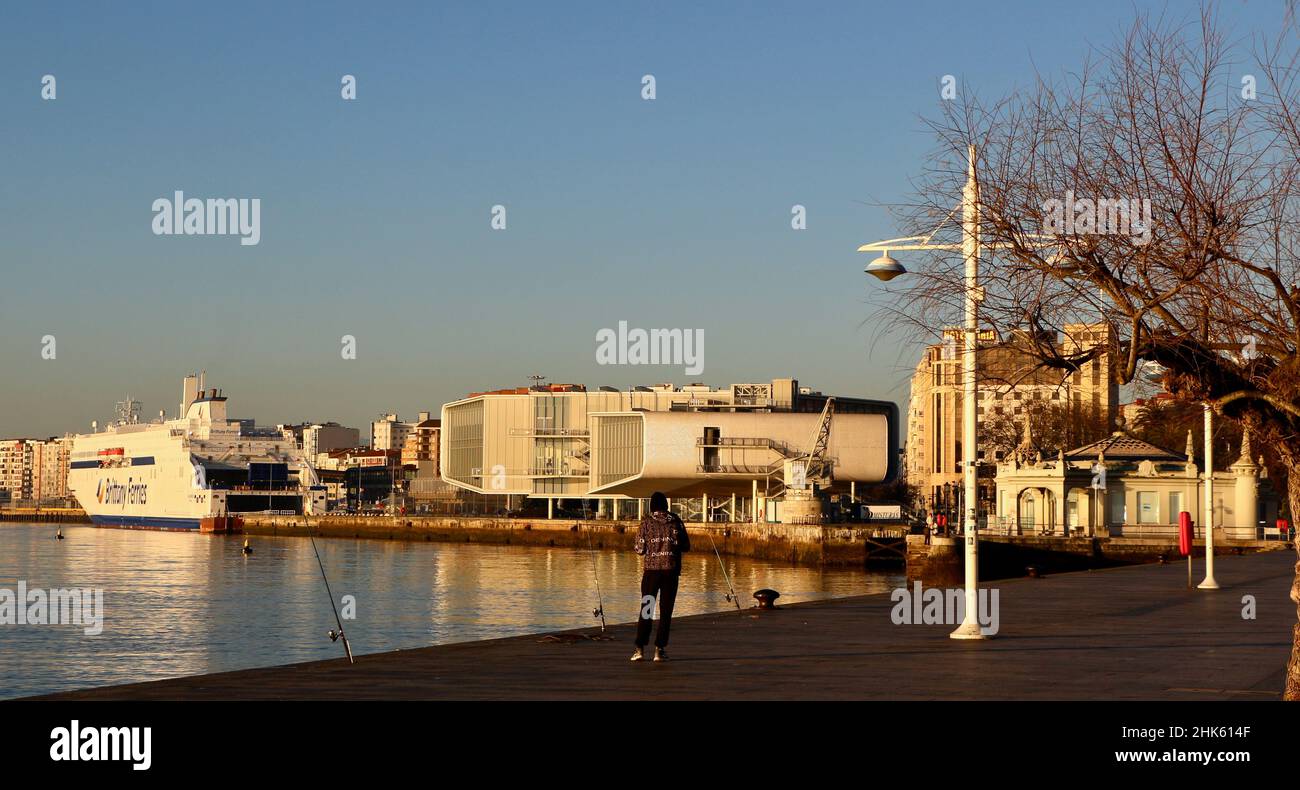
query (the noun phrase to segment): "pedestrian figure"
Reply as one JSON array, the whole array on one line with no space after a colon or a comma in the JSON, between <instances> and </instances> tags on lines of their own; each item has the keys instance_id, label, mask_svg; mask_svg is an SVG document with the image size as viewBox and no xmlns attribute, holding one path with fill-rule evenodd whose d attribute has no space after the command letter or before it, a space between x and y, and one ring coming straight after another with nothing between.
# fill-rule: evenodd
<instances>
[{"instance_id":1,"label":"pedestrian figure","mask_svg":"<svg viewBox=\"0 0 1300 790\"><path fill-rule=\"evenodd\" d=\"M661 662L667 659L665 651L668 642L671 619L681 570L681 553L690 550L689 538L684 525L679 517L669 512L667 498L662 492L655 492L650 499L650 515L643 519L639 527L634 548L636 553L644 556L641 589L642 596L634 651L631 661L644 660L644 648L649 642L656 600L659 608L660 620L656 635L654 661Z\"/></svg>"}]
</instances>

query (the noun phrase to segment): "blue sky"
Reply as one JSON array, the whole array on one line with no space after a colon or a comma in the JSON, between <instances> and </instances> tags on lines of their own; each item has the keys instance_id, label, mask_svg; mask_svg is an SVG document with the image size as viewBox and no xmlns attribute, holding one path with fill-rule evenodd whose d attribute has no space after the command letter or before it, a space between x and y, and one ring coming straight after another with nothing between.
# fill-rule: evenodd
<instances>
[{"instance_id":1,"label":"blue sky","mask_svg":"<svg viewBox=\"0 0 1300 790\"><path fill-rule=\"evenodd\" d=\"M15 4L5 8L0 40L0 437L83 431L128 393L145 402L145 415L175 411L182 374L201 368L232 397L232 412L267 422L334 419L362 427L380 411L431 410L472 390L524 385L530 373L596 386L689 380L680 367L602 367L595 363L595 332L619 325L704 329L704 382L717 385L791 375L826 392L903 400L919 347L879 337L858 244L898 234L881 204L903 201L931 143L918 118L937 114L941 75L956 75L959 88L994 97L1031 82L1035 68L1052 73L1079 66L1090 45L1108 45L1146 4L1126 2L1038 2L809 3ZM234 237L154 236L152 202L179 189L194 197L260 197L261 244L242 247ZM1223 3L1221 16L1239 36L1276 30L1286 3ZM807 231L789 227L793 204L807 206ZM357 100L339 97L343 74L357 76ZM507 230L489 228L494 204L507 206ZM44 74L57 77L57 100L39 97ZM357 360L341 359L340 337L357 338ZM57 359L41 359L41 336L56 336ZM657 99L641 100L641 77L656 77ZM1173 13L1195 14L1192 3L1171 3Z\"/></svg>"}]
</instances>

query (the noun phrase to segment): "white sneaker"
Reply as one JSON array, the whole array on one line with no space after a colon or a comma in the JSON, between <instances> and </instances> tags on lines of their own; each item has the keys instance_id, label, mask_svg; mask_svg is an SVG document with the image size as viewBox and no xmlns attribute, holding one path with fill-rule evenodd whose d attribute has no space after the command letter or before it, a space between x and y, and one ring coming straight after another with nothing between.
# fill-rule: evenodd
<instances>
[{"instance_id":1,"label":"white sneaker","mask_svg":"<svg viewBox=\"0 0 1300 790\"><path fill-rule=\"evenodd\" d=\"M634 652L630 659L632 661L640 661L644 660L644 653L643 648L637 647Z\"/></svg>"}]
</instances>

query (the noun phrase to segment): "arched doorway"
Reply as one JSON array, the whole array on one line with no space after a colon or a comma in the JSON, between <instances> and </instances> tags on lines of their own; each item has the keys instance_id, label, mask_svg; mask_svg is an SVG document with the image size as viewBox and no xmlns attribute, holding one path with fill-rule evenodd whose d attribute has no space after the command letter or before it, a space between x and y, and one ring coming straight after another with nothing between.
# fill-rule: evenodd
<instances>
[{"instance_id":1,"label":"arched doorway","mask_svg":"<svg viewBox=\"0 0 1300 790\"><path fill-rule=\"evenodd\" d=\"M1026 535L1052 535L1057 533L1061 526L1058 522L1056 493L1048 488L1028 488L1022 490L1017 499L1017 520L1018 534Z\"/></svg>"},{"instance_id":2,"label":"arched doorway","mask_svg":"<svg viewBox=\"0 0 1300 790\"><path fill-rule=\"evenodd\" d=\"M1043 503L1043 530L1044 534L1052 535L1056 534L1060 525L1057 522L1057 498L1055 492L1050 489L1042 489Z\"/></svg>"},{"instance_id":3,"label":"arched doorway","mask_svg":"<svg viewBox=\"0 0 1300 790\"><path fill-rule=\"evenodd\" d=\"M1030 488L1021 491L1017 499L1017 534L1034 534L1036 525L1035 517L1037 512L1038 495L1035 489Z\"/></svg>"}]
</instances>

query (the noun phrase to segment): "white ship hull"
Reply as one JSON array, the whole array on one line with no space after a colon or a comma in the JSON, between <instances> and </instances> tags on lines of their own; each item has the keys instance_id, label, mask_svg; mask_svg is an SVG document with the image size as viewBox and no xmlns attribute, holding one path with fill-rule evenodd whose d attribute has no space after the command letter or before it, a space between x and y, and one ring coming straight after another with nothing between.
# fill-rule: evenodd
<instances>
[{"instance_id":1,"label":"white ship hull","mask_svg":"<svg viewBox=\"0 0 1300 790\"><path fill-rule=\"evenodd\" d=\"M193 389L187 379L182 419L144 424L128 419L99 432L74 437L67 485L94 524L108 526L186 530L212 529L231 522L242 513L267 511L311 513L325 509L325 491L291 439L274 431L246 430L241 422L226 420L224 396Z\"/></svg>"},{"instance_id":2,"label":"white ship hull","mask_svg":"<svg viewBox=\"0 0 1300 790\"><path fill-rule=\"evenodd\" d=\"M202 519L223 514L213 491L193 487L194 468L187 451L164 431L142 431L132 434L102 433L75 437L69 473L69 487L94 524L109 526L149 527L164 529L199 529ZM111 451L122 449L121 456Z\"/></svg>"}]
</instances>

